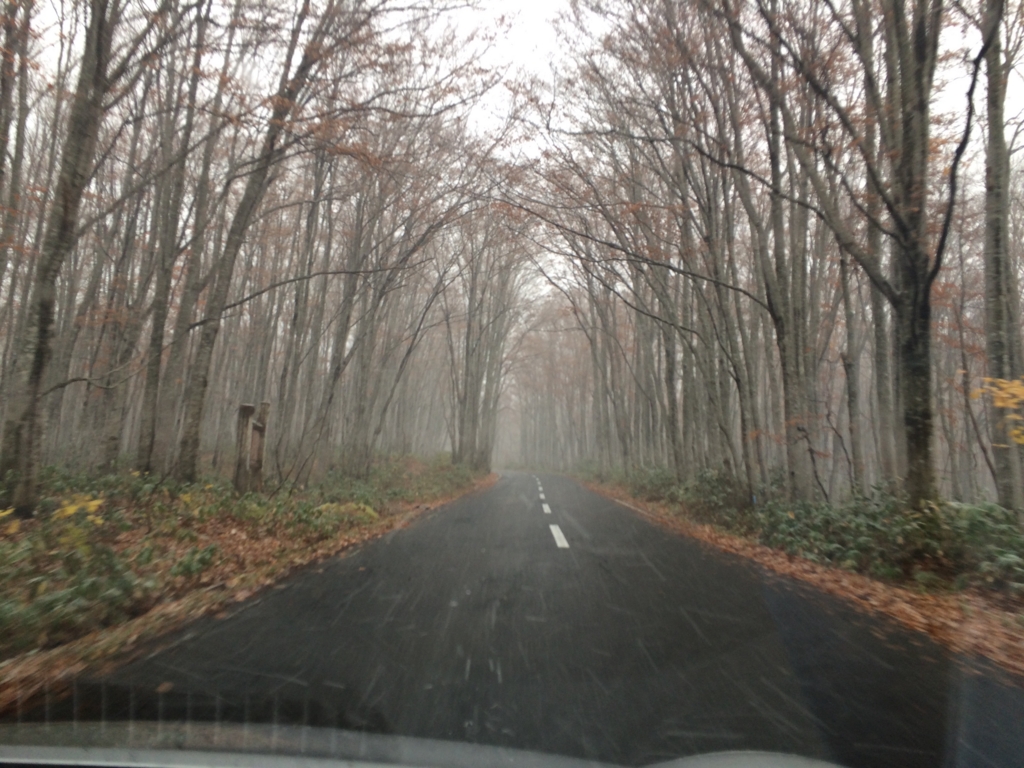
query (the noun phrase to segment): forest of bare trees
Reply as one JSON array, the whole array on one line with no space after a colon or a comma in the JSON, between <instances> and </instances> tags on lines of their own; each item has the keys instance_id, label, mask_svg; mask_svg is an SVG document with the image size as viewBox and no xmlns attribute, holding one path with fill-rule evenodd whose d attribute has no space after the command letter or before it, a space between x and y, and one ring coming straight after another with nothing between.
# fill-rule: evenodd
<instances>
[{"instance_id":1,"label":"forest of bare trees","mask_svg":"<svg viewBox=\"0 0 1024 768\"><path fill-rule=\"evenodd\" d=\"M365 474L375 451L427 453L443 449L457 420L458 448L476 462L494 433L495 364L510 333L515 282L522 265L505 255L516 223L488 213L501 170L494 154L504 137L472 135L466 121L477 97L494 83L475 61L474 47L445 27L441 9L376 2L272 3L163 2L150 4L99 0L72 4L58 17L28 1L7 3L2 91L4 228L2 272L4 445L1 459L15 508L32 508L39 467L49 464L99 471L123 467L189 480L232 465L234 415L240 402L270 402L267 466L277 480L302 482L331 468ZM496 269L509 281L503 297L481 291Z\"/></svg>"},{"instance_id":2,"label":"forest of bare trees","mask_svg":"<svg viewBox=\"0 0 1024 768\"><path fill-rule=\"evenodd\" d=\"M997 408L978 394L988 377L1010 381L1022 375L1020 298L1024 177L1013 169L1007 134L1016 139L1019 116L1006 101L1021 43L1020 8L995 1L968 8L931 0L831 3L778 0L685 2L576 2L562 32L579 51L547 95L537 97L537 118L549 128L544 157L532 166L533 184L517 192L519 204L542 221L548 278L557 289L540 323L562 341L538 353L559 384L525 373L514 378L522 458L564 466L667 467L683 482L709 470L736 479L752 496L768 488L794 499L835 501L882 486L901 490L915 506L939 496L970 501L987 497L1020 510L1022 493L1020 448L1012 438L1012 397Z\"/></svg>"},{"instance_id":3,"label":"forest of bare trees","mask_svg":"<svg viewBox=\"0 0 1024 768\"><path fill-rule=\"evenodd\" d=\"M563 54L549 83L484 66L487 36L465 35L442 3L399 4L386 0L92 0L53 6L10 0L3 5L0 74L0 466L8 505L28 515L38 501L38 474L47 464L96 473L127 469L185 481L231 472L238 407L269 402L265 474L275 484L313 482L331 471L365 477L377 456L450 452L453 461L483 470L496 463L607 471L662 467L680 483L712 471L757 494L831 502L883 487L903 492L914 507L940 497L1024 507L1024 463L1008 402L984 394L1024 375L1019 287L1024 279L1024 171L1014 163L1022 5L990 0L965 5L933 0L576 0L558 22ZM505 120L480 118L482 99L512 93Z\"/></svg>"}]
</instances>

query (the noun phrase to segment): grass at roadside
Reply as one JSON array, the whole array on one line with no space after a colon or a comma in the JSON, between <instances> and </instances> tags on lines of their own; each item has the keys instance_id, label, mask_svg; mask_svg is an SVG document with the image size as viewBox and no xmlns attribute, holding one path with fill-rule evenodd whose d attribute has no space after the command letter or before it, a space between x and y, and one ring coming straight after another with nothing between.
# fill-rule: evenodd
<instances>
[{"instance_id":1,"label":"grass at roadside","mask_svg":"<svg viewBox=\"0 0 1024 768\"><path fill-rule=\"evenodd\" d=\"M367 480L332 477L317 487L272 495L250 494L238 499L229 486L219 482L188 485L161 483L136 473L87 478L49 470L44 479L44 501L35 519L20 522L9 514L0 519L0 660L60 646L99 630L120 625L201 592L205 598L191 601L199 611L226 599L241 599L286 574L289 570L337 552L354 543L390 530L416 504L433 504L468 490L480 477L442 457L428 463L405 459L379 462Z\"/></svg>"}]
</instances>

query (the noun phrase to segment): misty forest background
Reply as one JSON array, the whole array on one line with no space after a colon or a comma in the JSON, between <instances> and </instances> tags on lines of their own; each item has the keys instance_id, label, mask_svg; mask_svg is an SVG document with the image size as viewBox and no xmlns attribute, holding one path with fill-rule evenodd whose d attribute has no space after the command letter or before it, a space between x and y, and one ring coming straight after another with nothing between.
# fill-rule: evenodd
<instances>
[{"instance_id":1,"label":"misty forest background","mask_svg":"<svg viewBox=\"0 0 1024 768\"><path fill-rule=\"evenodd\" d=\"M1019 73L1024 5L1016 0L577 0L557 22L564 52L549 80L487 66L491 32L467 33L443 4L376 0L93 0L58 4L8 0L0 13L0 377L2 506L29 513L38 503L40 471L49 464L96 474L127 469L185 481L233 472L238 405L270 403L264 473L268 485L317 483L330 473L364 478L378 457L450 453L453 462L484 471L494 465L612 473L654 468L681 485L713 474L754 497L837 503L880 487L896 489L913 508L940 497L1024 509L1020 416L1024 394L1020 296L1024 266L1024 166L1020 165Z\"/></svg>"}]
</instances>

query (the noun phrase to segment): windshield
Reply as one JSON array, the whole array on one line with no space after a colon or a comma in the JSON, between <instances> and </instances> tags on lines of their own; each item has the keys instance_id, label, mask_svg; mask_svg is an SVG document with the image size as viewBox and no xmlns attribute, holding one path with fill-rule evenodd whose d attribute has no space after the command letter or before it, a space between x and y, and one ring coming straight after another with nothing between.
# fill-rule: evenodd
<instances>
[{"instance_id":1,"label":"windshield","mask_svg":"<svg viewBox=\"0 0 1024 768\"><path fill-rule=\"evenodd\" d=\"M84 761L101 753L30 750L111 748L107 760L178 766L186 753L252 754L426 765L595 763L639 766L732 752L849 766L1022 765L1024 710L1024 181L1019 160L1021 8L1007 2L642 0L459 4L350 0L79 1L55 5L11 0L0 20L0 761Z\"/></svg>"}]
</instances>

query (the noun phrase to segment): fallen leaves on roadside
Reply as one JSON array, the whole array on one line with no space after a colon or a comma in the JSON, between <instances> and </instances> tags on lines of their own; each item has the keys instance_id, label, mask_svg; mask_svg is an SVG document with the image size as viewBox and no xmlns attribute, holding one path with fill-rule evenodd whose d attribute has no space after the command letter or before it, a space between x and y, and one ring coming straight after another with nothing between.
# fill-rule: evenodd
<instances>
[{"instance_id":1,"label":"fallen leaves on roadside","mask_svg":"<svg viewBox=\"0 0 1024 768\"><path fill-rule=\"evenodd\" d=\"M877 581L863 575L821 565L721 531L709 525L696 523L673 513L663 504L637 500L618 487L589 482L584 484L592 490L621 503L657 524L723 551L754 561L776 573L798 579L827 593L843 599L862 610L882 614L911 629L922 632L956 653L981 656L1016 674L1024 675L1024 628L1019 615L1002 607L975 591L939 594L916 591Z\"/></svg>"}]
</instances>

